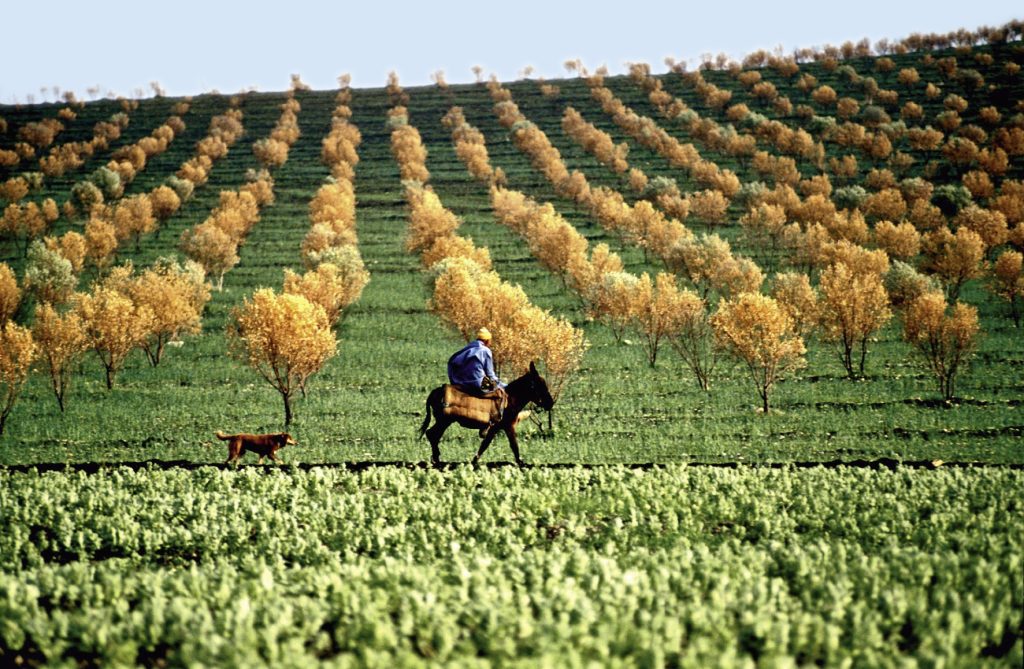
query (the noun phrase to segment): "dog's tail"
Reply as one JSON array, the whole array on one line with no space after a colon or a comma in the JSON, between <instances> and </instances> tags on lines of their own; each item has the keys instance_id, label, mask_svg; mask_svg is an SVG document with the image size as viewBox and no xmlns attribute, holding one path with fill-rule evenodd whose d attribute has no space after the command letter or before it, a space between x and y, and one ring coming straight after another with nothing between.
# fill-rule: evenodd
<instances>
[{"instance_id":1,"label":"dog's tail","mask_svg":"<svg viewBox=\"0 0 1024 669\"><path fill-rule=\"evenodd\" d=\"M217 431L215 434L216 437L221 440L230 440L232 437L232 435L228 435L221 432L222 431Z\"/></svg>"}]
</instances>

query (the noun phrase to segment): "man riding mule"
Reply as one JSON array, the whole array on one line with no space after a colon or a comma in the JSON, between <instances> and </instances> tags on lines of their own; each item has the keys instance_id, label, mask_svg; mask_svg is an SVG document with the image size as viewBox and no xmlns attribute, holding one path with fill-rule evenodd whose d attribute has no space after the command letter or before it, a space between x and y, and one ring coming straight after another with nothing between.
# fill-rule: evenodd
<instances>
[{"instance_id":1,"label":"man riding mule","mask_svg":"<svg viewBox=\"0 0 1024 669\"><path fill-rule=\"evenodd\" d=\"M526 406L532 403L545 410L550 410L554 403L546 383L532 362L527 373L506 385L500 382L493 369L493 360L488 344L491 338L486 328L480 328L476 340L451 357L448 368L450 383L436 388L429 394L426 403L426 416L420 429L420 434L427 437L432 449L431 461L434 466L440 466L439 443L444 433L453 422L463 427L479 430L483 440L473 461L476 465L500 429L505 432L517 464L523 465L518 448L516 428ZM434 425L428 429L432 415L435 420Z\"/></svg>"},{"instance_id":2,"label":"man riding mule","mask_svg":"<svg viewBox=\"0 0 1024 669\"><path fill-rule=\"evenodd\" d=\"M490 346L492 335L485 326L477 331L475 339L450 357L446 366L450 385L446 393L446 406L455 407L463 407L472 414L466 417L477 418L477 413L487 411L490 415L487 421L490 427L500 421L507 401L506 384L502 383L494 371L493 356ZM480 398L486 402L473 401L469 398ZM481 432L481 437L485 436L486 427ZM461 397L462 393L470 397Z\"/></svg>"}]
</instances>

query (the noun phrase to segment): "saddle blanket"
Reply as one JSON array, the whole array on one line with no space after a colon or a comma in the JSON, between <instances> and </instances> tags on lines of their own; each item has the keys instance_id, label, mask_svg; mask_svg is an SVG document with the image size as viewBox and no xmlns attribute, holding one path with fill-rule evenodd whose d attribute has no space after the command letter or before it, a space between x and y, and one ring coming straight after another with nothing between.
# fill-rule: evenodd
<instances>
[{"instance_id":1,"label":"saddle blanket","mask_svg":"<svg viewBox=\"0 0 1024 669\"><path fill-rule=\"evenodd\" d=\"M499 402L503 404L506 400L503 394L495 394L494 397L484 398L477 397L467 394L451 384L444 384L444 415L466 418L484 424L497 421L501 411L504 407L499 407Z\"/></svg>"}]
</instances>

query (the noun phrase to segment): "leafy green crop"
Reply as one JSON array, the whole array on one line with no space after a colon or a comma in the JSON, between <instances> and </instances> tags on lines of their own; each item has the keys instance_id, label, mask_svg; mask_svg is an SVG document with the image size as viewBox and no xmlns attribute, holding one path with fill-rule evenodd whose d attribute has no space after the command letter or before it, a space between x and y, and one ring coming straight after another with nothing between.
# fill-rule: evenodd
<instances>
[{"instance_id":1,"label":"leafy green crop","mask_svg":"<svg viewBox=\"0 0 1024 669\"><path fill-rule=\"evenodd\" d=\"M46 662L301 665L328 659L339 665L401 666L432 661L461 665L486 663L748 666L752 663L897 666L912 657L927 663L1020 665L1022 614L1020 505L1024 472L1007 469L920 470L715 468L674 465L649 469L616 467L432 471L381 467L354 474L343 469L142 470L112 469L94 473L0 474L0 513L6 529L0 540L0 663L20 657Z\"/></svg>"}]
</instances>

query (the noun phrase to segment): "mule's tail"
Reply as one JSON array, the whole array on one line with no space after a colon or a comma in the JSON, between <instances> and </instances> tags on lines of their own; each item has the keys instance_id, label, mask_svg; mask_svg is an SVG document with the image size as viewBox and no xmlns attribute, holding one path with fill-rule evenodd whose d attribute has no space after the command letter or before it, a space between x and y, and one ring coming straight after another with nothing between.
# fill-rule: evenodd
<instances>
[{"instance_id":1,"label":"mule's tail","mask_svg":"<svg viewBox=\"0 0 1024 669\"><path fill-rule=\"evenodd\" d=\"M432 416L431 401L437 391L436 389L429 392L426 402L426 414L419 431L419 437L422 438L427 430L429 426Z\"/></svg>"},{"instance_id":2,"label":"mule's tail","mask_svg":"<svg viewBox=\"0 0 1024 669\"><path fill-rule=\"evenodd\" d=\"M232 435L228 435L221 432L222 431L217 431L215 434L216 437L221 440L230 440L232 437Z\"/></svg>"}]
</instances>

